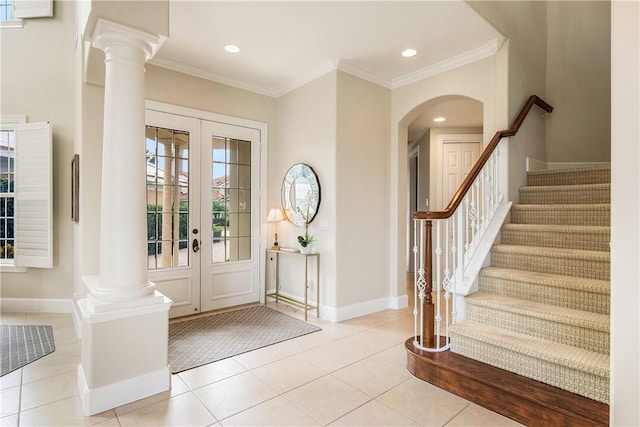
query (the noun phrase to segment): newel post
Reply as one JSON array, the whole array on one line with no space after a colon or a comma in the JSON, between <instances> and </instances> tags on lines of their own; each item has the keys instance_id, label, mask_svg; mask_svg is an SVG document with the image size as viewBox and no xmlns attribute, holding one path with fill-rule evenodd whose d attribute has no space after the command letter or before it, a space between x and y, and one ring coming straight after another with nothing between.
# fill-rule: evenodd
<instances>
[{"instance_id":1,"label":"newel post","mask_svg":"<svg viewBox=\"0 0 640 427\"><path fill-rule=\"evenodd\" d=\"M434 324L435 320L435 311L432 299L433 262L432 255L432 220L425 221L426 234L424 259L425 269L425 280L426 284L425 286L422 311L423 313L423 324L422 326L424 346L434 348L435 346Z\"/></svg>"}]
</instances>

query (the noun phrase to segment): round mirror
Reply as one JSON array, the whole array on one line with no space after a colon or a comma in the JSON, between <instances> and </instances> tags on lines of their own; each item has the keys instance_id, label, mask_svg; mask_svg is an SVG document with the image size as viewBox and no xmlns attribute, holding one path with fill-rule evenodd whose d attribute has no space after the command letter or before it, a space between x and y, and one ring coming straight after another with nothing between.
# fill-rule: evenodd
<instances>
[{"instance_id":1,"label":"round mirror","mask_svg":"<svg viewBox=\"0 0 640 427\"><path fill-rule=\"evenodd\" d=\"M307 223L311 223L317 214L320 203L320 186L317 176L311 167L308 165L300 163L292 166L287 172L283 181L282 188L282 205L284 214L287 220L296 225L302 227Z\"/></svg>"}]
</instances>

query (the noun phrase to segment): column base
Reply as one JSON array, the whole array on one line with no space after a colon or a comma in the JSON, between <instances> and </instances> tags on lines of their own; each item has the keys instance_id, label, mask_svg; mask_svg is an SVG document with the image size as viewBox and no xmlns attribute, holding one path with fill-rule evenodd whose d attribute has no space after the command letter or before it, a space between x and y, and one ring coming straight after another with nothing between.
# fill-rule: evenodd
<instances>
[{"instance_id":1,"label":"column base","mask_svg":"<svg viewBox=\"0 0 640 427\"><path fill-rule=\"evenodd\" d=\"M131 289L123 289L110 287L106 288L101 287L101 283L100 276L97 275L93 276L83 276L83 280L91 295L95 300L105 304L112 303L123 303L153 296L155 289L155 283L147 281L147 283L141 286ZM96 303L96 309L100 305Z\"/></svg>"},{"instance_id":2,"label":"column base","mask_svg":"<svg viewBox=\"0 0 640 427\"><path fill-rule=\"evenodd\" d=\"M156 290L152 296L129 301L105 303L90 296L77 302L82 328L81 363L78 368L78 388L84 415L90 416L170 389L170 376L168 364L168 314L172 301Z\"/></svg>"},{"instance_id":3,"label":"column base","mask_svg":"<svg viewBox=\"0 0 640 427\"><path fill-rule=\"evenodd\" d=\"M78 389L82 407L82 411L85 416L91 416L143 398L169 390L171 387L171 376L168 367L163 369L123 381L96 388L89 388L82 365L78 365Z\"/></svg>"}]
</instances>

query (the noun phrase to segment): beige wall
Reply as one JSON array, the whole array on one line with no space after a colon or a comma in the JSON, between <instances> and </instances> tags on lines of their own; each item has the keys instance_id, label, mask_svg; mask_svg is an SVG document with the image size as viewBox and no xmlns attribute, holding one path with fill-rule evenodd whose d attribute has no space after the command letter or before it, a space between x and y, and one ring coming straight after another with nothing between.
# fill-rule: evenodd
<instances>
[{"instance_id":1,"label":"beige wall","mask_svg":"<svg viewBox=\"0 0 640 427\"><path fill-rule=\"evenodd\" d=\"M332 71L278 98L276 102L276 137L271 139L269 148L268 207L281 207L280 192L282 181L288 169L295 163L305 163L311 166L318 176L321 188L321 202L317 216L311 224L310 232L315 238L314 247L321 255L321 304L334 310L337 306L336 239L337 225L336 142L336 105L337 71ZM304 233L303 229L286 222L279 224L279 242L281 246L297 248L297 236ZM296 274L284 267L283 272L283 286L287 283L295 285L283 291L301 295L302 289L300 264ZM328 228L323 231L319 225L324 222ZM268 235L271 241L273 231L270 228Z\"/></svg>"},{"instance_id":2,"label":"beige wall","mask_svg":"<svg viewBox=\"0 0 640 427\"><path fill-rule=\"evenodd\" d=\"M365 303L375 310L388 308L390 292L389 277L389 208L391 204L389 182L389 172L390 96L390 90L343 72L339 71L337 84L336 217L336 282L337 306L342 308ZM354 315L366 307L352 307Z\"/></svg>"},{"instance_id":3,"label":"beige wall","mask_svg":"<svg viewBox=\"0 0 640 427\"><path fill-rule=\"evenodd\" d=\"M3 29L0 38L2 57L2 71L0 75L0 113L5 114L26 114L30 122L50 120L53 132L53 186L54 190L53 209L53 237L54 269L29 268L26 273L1 273L0 288L2 298L33 298L70 299L72 294L73 252L72 223L70 217L70 165L74 150L74 46L75 4L71 2L54 2L54 17L25 20L23 29Z\"/></svg>"},{"instance_id":4,"label":"beige wall","mask_svg":"<svg viewBox=\"0 0 640 427\"><path fill-rule=\"evenodd\" d=\"M640 323L640 292L639 288L640 268L638 262L640 258L640 170L637 166L640 162L640 90L640 2L613 1L611 11L611 66L612 74L611 97L612 116L611 125L612 161L611 204L611 396L610 421L612 426L636 426L640 425Z\"/></svg>"},{"instance_id":5,"label":"beige wall","mask_svg":"<svg viewBox=\"0 0 640 427\"><path fill-rule=\"evenodd\" d=\"M146 64L146 70L145 87L147 99L241 118L268 123L272 133L275 121L275 107L276 103L273 98L173 71L150 64Z\"/></svg>"},{"instance_id":6,"label":"beige wall","mask_svg":"<svg viewBox=\"0 0 640 427\"><path fill-rule=\"evenodd\" d=\"M507 61L508 65L508 90L507 94L508 110L508 127L510 127L514 119L529 96L538 95L544 99L546 95L546 57L547 35L546 30L547 2L541 1L472 1L467 3L473 8L508 39ZM519 187L526 183L526 158L530 157L542 160L546 160L546 149L545 138L546 128L545 121L536 107L525 121L517 136L510 138L508 146L509 172L509 200L517 200Z\"/></svg>"},{"instance_id":7,"label":"beige wall","mask_svg":"<svg viewBox=\"0 0 640 427\"><path fill-rule=\"evenodd\" d=\"M167 37L170 29L169 20L170 9L169 0L137 0L117 1L91 0L83 2L81 14L82 24L87 23L89 32L93 32L93 27L98 17L115 22L150 33Z\"/></svg>"},{"instance_id":8,"label":"beige wall","mask_svg":"<svg viewBox=\"0 0 640 427\"><path fill-rule=\"evenodd\" d=\"M540 118L537 108L529 116L518 134L510 145L510 196L516 197L518 187L524 183L524 158L529 157L550 162L605 162L610 160L610 48L609 43L610 21L610 2L600 1L497 2L471 1L470 5L509 39L509 90L508 97L510 122L514 118L526 98L533 94L540 96L554 107L554 112L544 119Z\"/></svg>"},{"instance_id":9,"label":"beige wall","mask_svg":"<svg viewBox=\"0 0 640 427\"><path fill-rule=\"evenodd\" d=\"M547 4L547 101L554 106L554 111L547 119L547 140L546 153L548 162L610 162L610 107L610 1L584 1L570 2L554 1Z\"/></svg>"},{"instance_id":10,"label":"beige wall","mask_svg":"<svg viewBox=\"0 0 640 427\"><path fill-rule=\"evenodd\" d=\"M407 161L408 157L407 126L436 98L451 95L460 95L483 102L483 133L485 145L496 131L506 128L506 102L500 102L502 93L506 90L504 47L497 55L480 60L441 74L393 90L391 97L391 121L390 172L391 191L390 234L390 252L392 259L390 267L390 279L393 296L406 295L405 286L406 281L408 228L409 218L407 195Z\"/></svg>"}]
</instances>

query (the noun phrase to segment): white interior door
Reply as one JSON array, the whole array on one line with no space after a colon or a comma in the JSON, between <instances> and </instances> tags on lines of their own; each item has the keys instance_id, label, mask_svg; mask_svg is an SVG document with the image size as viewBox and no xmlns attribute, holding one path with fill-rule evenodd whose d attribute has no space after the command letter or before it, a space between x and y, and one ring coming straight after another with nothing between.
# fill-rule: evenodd
<instances>
[{"instance_id":1,"label":"white interior door","mask_svg":"<svg viewBox=\"0 0 640 427\"><path fill-rule=\"evenodd\" d=\"M202 121L201 171L202 201L201 207L202 229L202 247L201 306L203 311L212 310L259 301L260 295L259 272L260 132L255 129L214 122Z\"/></svg>"},{"instance_id":2,"label":"white interior door","mask_svg":"<svg viewBox=\"0 0 640 427\"><path fill-rule=\"evenodd\" d=\"M260 137L260 130L148 110L146 131L147 169L147 207L149 278L159 290L173 301L169 317L177 317L259 301L259 276Z\"/></svg>"},{"instance_id":3,"label":"white interior door","mask_svg":"<svg viewBox=\"0 0 640 427\"><path fill-rule=\"evenodd\" d=\"M453 143L443 143L443 168L442 177L443 187L442 191L443 199L443 206L446 206L451 200L453 196L462 182L464 180L479 157L480 153L480 142L457 142Z\"/></svg>"},{"instance_id":4,"label":"white interior door","mask_svg":"<svg viewBox=\"0 0 640 427\"><path fill-rule=\"evenodd\" d=\"M196 119L148 110L146 114L147 186L147 227L149 270L149 280L156 284L157 289L173 301L170 317L184 316L200 312L200 292L201 260L199 255L192 250L191 243L198 235L200 220L200 162L192 161L200 146L200 121Z\"/></svg>"}]
</instances>

